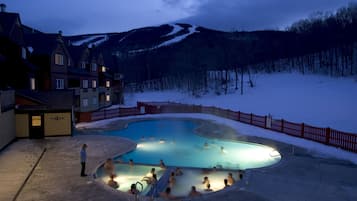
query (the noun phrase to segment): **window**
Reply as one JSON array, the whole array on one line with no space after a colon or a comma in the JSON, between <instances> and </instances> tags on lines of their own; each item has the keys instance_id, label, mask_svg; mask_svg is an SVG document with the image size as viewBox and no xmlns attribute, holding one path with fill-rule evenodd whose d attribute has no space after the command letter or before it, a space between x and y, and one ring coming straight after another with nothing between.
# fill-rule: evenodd
<instances>
[{"instance_id":1,"label":"window","mask_svg":"<svg viewBox=\"0 0 357 201\"><path fill-rule=\"evenodd\" d=\"M55 56L55 64L58 65L64 65L64 59L63 55L59 54L56 53Z\"/></svg>"},{"instance_id":2,"label":"window","mask_svg":"<svg viewBox=\"0 0 357 201\"><path fill-rule=\"evenodd\" d=\"M83 80L82 83L82 88L88 88L88 80Z\"/></svg>"},{"instance_id":3,"label":"window","mask_svg":"<svg viewBox=\"0 0 357 201\"><path fill-rule=\"evenodd\" d=\"M108 93L106 96L106 101L109 102L110 100L110 95Z\"/></svg>"},{"instance_id":4,"label":"window","mask_svg":"<svg viewBox=\"0 0 357 201\"><path fill-rule=\"evenodd\" d=\"M102 66L101 70L102 72L106 72L106 67L104 66Z\"/></svg>"},{"instance_id":5,"label":"window","mask_svg":"<svg viewBox=\"0 0 357 201\"><path fill-rule=\"evenodd\" d=\"M36 89L35 86L35 78L30 78L30 88L31 90L35 90Z\"/></svg>"},{"instance_id":6,"label":"window","mask_svg":"<svg viewBox=\"0 0 357 201\"><path fill-rule=\"evenodd\" d=\"M92 63L91 66L91 70L92 72L96 72L97 70L97 64L96 63Z\"/></svg>"},{"instance_id":7,"label":"window","mask_svg":"<svg viewBox=\"0 0 357 201\"><path fill-rule=\"evenodd\" d=\"M106 81L106 87L109 88L110 86L110 81Z\"/></svg>"},{"instance_id":8,"label":"window","mask_svg":"<svg viewBox=\"0 0 357 201\"><path fill-rule=\"evenodd\" d=\"M81 62L81 68L84 69L86 68L86 63L85 62Z\"/></svg>"},{"instance_id":9,"label":"window","mask_svg":"<svg viewBox=\"0 0 357 201\"><path fill-rule=\"evenodd\" d=\"M64 79L56 79L56 89L64 89Z\"/></svg>"},{"instance_id":10,"label":"window","mask_svg":"<svg viewBox=\"0 0 357 201\"><path fill-rule=\"evenodd\" d=\"M25 48L23 46L22 48L22 58L25 59L26 59L26 55L27 53Z\"/></svg>"},{"instance_id":11,"label":"window","mask_svg":"<svg viewBox=\"0 0 357 201\"><path fill-rule=\"evenodd\" d=\"M88 105L88 99L84 99L82 100L83 102L83 107L87 107Z\"/></svg>"},{"instance_id":12,"label":"window","mask_svg":"<svg viewBox=\"0 0 357 201\"><path fill-rule=\"evenodd\" d=\"M96 80L92 80L92 88L96 88L97 86L97 81Z\"/></svg>"},{"instance_id":13,"label":"window","mask_svg":"<svg viewBox=\"0 0 357 201\"><path fill-rule=\"evenodd\" d=\"M97 104L97 97L93 96L95 97L92 97L92 104L95 105Z\"/></svg>"},{"instance_id":14,"label":"window","mask_svg":"<svg viewBox=\"0 0 357 201\"><path fill-rule=\"evenodd\" d=\"M31 125L34 127L40 127L41 125L41 116L32 116L32 120L31 118L32 122Z\"/></svg>"}]
</instances>

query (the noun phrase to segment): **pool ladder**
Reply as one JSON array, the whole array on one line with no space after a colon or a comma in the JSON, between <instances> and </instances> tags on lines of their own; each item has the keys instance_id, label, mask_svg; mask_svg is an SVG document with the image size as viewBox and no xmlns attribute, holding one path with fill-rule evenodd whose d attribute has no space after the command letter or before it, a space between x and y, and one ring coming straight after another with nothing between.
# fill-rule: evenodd
<instances>
[{"instance_id":1,"label":"pool ladder","mask_svg":"<svg viewBox=\"0 0 357 201\"><path fill-rule=\"evenodd\" d=\"M135 184L136 188L139 192L139 193L135 195L135 201L139 201L139 195L143 190L143 184L141 182L137 181ZM140 186L141 189L139 190L138 186Z\"/></svg>"}]
</instances>

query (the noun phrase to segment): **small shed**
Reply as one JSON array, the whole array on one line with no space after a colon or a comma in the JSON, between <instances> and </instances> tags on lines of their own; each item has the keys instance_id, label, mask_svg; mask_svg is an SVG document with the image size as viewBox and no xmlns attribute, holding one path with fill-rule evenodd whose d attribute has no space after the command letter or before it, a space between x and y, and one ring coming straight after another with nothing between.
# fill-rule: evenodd
<instances>
[{"instance_id":1,"label":"small shed","mask_svg":"<svg viewBox=\"0 0 357 201\"><path fill-rule=\"evenodd\" d=\"M42 138L50 136L71 136L73 128L72 124L73 104L73 90L41 91L22 90L24 91L17 91L15 99L16 105L15 115L16 123L16 137L21 138Z\"/></svg>"}]
</instances>

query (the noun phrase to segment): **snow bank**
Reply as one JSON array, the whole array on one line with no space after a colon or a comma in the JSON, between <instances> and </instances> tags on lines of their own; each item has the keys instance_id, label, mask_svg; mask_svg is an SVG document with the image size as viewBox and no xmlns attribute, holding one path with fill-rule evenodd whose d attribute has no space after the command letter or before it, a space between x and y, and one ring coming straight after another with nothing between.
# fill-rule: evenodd
<instances>
[{"instance_id":1,"label":"snow bank","mask_svg":"<svg viewBox=\"0 0 357 201\"><path fill-rule=\"evenodd\" d=\"M240 90L230 94L217 96L212 92L198 98L193 97L187 93L183 93L176 91L133 93L124 94L126 105L136 105L136 101L168 101L217 107L261 115L272 114L273 118L281 118L298 123L303 122L314 126L325 127L329 127L348 132L357 133L357 82L350 78L335 78L319 75L304 75L296 73L291 74L287 73L279 73L275 74L258 74L256 80L256 85L253 89L247 86L244 89L244 96L240 95Z\"/></svg>"}]
</instances>

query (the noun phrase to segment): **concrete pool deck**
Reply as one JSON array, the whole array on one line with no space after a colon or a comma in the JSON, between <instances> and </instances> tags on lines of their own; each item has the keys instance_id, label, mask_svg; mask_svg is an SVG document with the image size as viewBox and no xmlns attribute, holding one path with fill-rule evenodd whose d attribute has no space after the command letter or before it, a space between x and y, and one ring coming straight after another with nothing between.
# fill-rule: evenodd
<instances>
[{"instance_id":1,"label":"concrete pool deck","mask_svg":"<svg viewBox=\"0 0 357 201\"><path fill-rule=\"evenodd\" d=\"M66 137L50 138L42 140L33 140L25 139L14 142L0 153L0 201L13 200L18 191L17 201L37 201L84 200L103 201L114 200L121 201L136 200L131 195L111 189L96 181L90 176L83 178L79 176L80 167L79 160L79 152L81 144L88 143L88 157L87 172L91 173L97 166L107 158L133 149L134 143L125 139L111 136L89 135L78 135L73 137ZM306 201L310 200L339 201L344 200L348 201L357 200L357 165L341 160L329 158L314 157L309 150L293 147L289 145L265 139L250 137L243 137L247 140L276 146L283 157L281 162L273 166L246 171L243 181L231 189L210 194L192 200L251 201ZM34 165L45 148L47 150L21 190L21 186Z\"/></svg>"}]
</instances>

